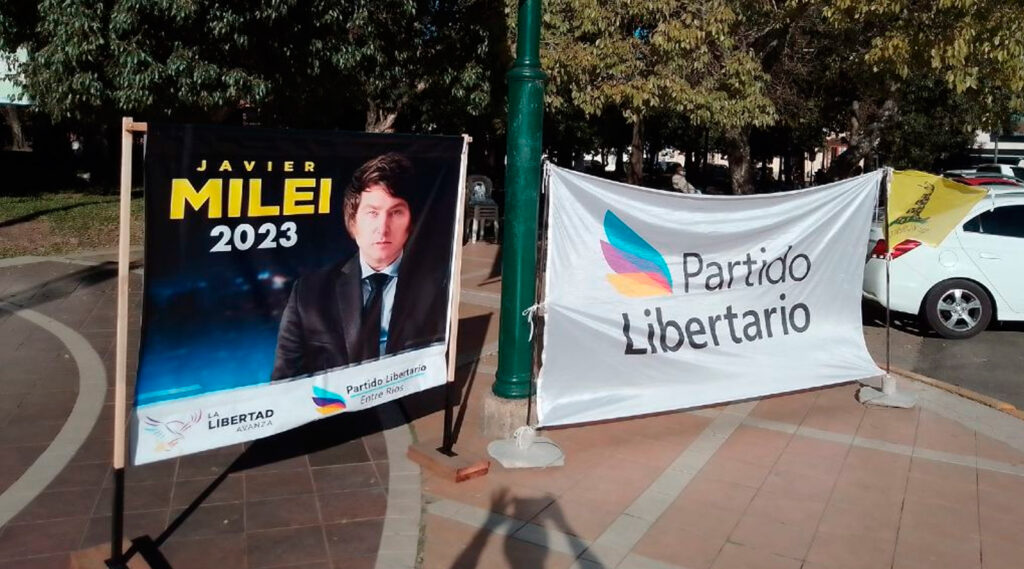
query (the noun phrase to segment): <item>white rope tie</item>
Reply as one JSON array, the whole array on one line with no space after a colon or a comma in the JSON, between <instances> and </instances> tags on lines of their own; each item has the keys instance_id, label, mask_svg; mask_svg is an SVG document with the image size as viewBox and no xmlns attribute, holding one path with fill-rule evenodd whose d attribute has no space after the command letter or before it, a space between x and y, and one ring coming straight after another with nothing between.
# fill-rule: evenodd
<instances>
[{"instance_id":1,"label":"white rope tie","mask_svg":"<svg viewBox=\"0 0 1024 569\"><path fill-rule=\"evenodd\" d=\"M534 334L534 319L538 311L539 310L543 309L544 303L537 303L525 309L522 313L523 316L527 318L530 326L530 330L528 340L532 341Z\"/></svg>"},{"instance_id":2,"label":"white rope tie","mask_svg":"<svg viewBox=\"0 0 1024 569\"><path fill-rule=\"evenodd\" d=\"M524 450L530 447L534 442L537 436L536 431L532 426L523 426L516 429L512 435L515 444L518 449Z\"/></svg>"}]
</instances>

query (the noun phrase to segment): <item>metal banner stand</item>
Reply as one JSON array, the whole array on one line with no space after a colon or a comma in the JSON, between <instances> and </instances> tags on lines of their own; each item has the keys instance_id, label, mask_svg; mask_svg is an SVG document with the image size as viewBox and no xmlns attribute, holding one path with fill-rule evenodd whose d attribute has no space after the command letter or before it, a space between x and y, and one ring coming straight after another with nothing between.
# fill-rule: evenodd
<instances>
[{"instance_id":1,"label":"metal banner stand","mask_svg":"<svg viewBox=\"0 0 1024 569\"><path fill-rule=\"evenodd\" d=\"M884 206L883 237L886 243L886 254L885 258L886 280L885 311L886 315L885 356L885 374L882 378L882 391L865 385L858 391L858 400L869 406L900 408L913 408L916 404L916 399L913 395L897 392L896 380L891 374L891 321L890 298L890 269L892 245L889 233L889 213L888 208L892 182L892 169L889 168L885 180L885 192L886 198Z\"/></svg>"},{"instance_id":2,"label":"metal banner stand","mask_svg":"<svg viewBox=\"0 0 1024 569\"><path fill-rule=\"evenodd\" d=\"M458 209L454 234L454 269L452 275L452 306L449 328L448 360L447 381L444 387L444 426L441 440L429 439L410 445L407 452L407 457L424 468L444 477L460 482L488 474L490 462L465 453L459 454L454 451L455 437L454 429L452 388L457 364L457 348L462 265L462 242L465 220L465 201L468 153L468 147L473 138L464 134L464 139L457 201Z\"/></svg>"}]
</instances>

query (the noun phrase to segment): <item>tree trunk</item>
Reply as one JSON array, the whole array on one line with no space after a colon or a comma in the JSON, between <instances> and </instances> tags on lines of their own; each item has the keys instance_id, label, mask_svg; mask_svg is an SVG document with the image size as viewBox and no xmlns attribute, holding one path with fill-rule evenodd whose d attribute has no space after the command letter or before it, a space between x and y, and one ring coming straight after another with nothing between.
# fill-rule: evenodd
<instances>
[{"instance_id":1,"label":"tree trunk","mask_svg":"<svg viewBox=\"0 0 1024 569\"><path fill-rule=\"evenodd\" d=\"M746 195L753 194L754 190L751 163L752 162L749 138L750 131L749 127L727 129L725 133L725 143L732 185L732 193L738 195Z\"/></svg>"},{"instance_id":2,"label":"tree trunk","mask_svg":"<svg viewBox=\"0 0 1024 569\"><path fill-rule=\"evenodd\" d=\"M707 185L707 180L709 173L708 167L710 147L709 146L709 129L705 127L704 132L703 151L701 155L700 166L701 177Z\"/></svg>"},{"instance_id":3,"label":"tree trunk","mask_svg":"<svg viewBox=\"0 0 1024 569\"><path fill-rule=\"evenodd\" d=\"M12 140L12 150L22 151L29 150L28 145L18 111L18 107L14 105L0 105L0 110L10 129Z\"/></svg>"},{"instance_id":4,"label":"tree trunk","mask_svg":"<svg viewBox=\"0 0 1024 569\"><path fill-rule=\"evenodd\" d=\"M829 182L842 179L850 176L855 168L872 152L874 146L870 140L862 139L854 143L851 137L851 142L845 151L844 151L833 160L825 174L826 180Z\"/></svg>"},{"instance_id":5,"label":"tree trunk","mask_svg":"<svg viewBox=\"0 0 1024 569\"><path fill-rule=\"evenodd\" d=\"M365 131L373 133L387 133L394 132L394 124L397 118L400 108L389 111L383 109L379 109L377 105L373 100L369 100L366 116Z\"/></svg>"},{"instance_id":6,"label":"tree trunk","mask_svg":"<svg viewBox=\"0 0 1024 569\"><path fill-rule=\"evenodd\" d=\"M796 188L801 188L806 186L806 153L799 149L794 155L793 168L793 172L794 184Z\"/></svg>"},{"instance_id":7,"label":"tree trunk","mask_svg":"<svg viewBox=\"0 0 1024 569\"><path fill-rule=\"evenodd\" d=\"M634 185L641 185L643 182L643 118L638 116L633 124L633 129L632 140L630 148L630 166L627 172L627 182Z\"/></svg>"},{"instance_id":8,"label":"tree trunk","mask_svg":"<svg viewBox=\"0 0 1024 569\"><path fill-rule=\"evenodd\" d=\"M849 145L845 151L834 159L828 169L825 175L827 182L849 177L859 163L873 153L879 143L881 131L889 125L896 115L896 104L894 100L888 99L879 107L873 107L869 105L861 105L858 101L853 102L848 135Z\"/></svg>"}]
</instances>

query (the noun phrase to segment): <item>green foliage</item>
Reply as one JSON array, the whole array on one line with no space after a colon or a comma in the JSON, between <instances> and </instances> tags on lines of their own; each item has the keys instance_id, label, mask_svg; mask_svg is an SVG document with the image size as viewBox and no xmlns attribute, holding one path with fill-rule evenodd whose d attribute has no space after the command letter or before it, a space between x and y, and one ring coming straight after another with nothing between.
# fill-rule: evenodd
<instances>
[{"instance_id":1,"label":"green foliage","mask_svg":"<svg viewBox=\"0 0 1024 569\"><path fill-rule=\"evenodd\" d=\"M908 0L881 0L870 2L855 0L834 0L825 12L831 24L837 28L857 26L863 30L865 41L855 49L866 69L887 79L890 84L903 83L913 76L927 73L941 80L957 93L964 93L984 111L984 121L990 125L1003 119L1008 109L1024 109L1024 20L1020 15L1024 4L1019 0L939 0L931 2Z\"/></svg>"},{"instance_id":2,"label":"green foliage","mask_svg":"<svg viewBox=\"0 0 1024 569\"><path fill-rule=\"evenodd\" d=\"M491 41L488 14L502 15L502 7L489 0L376 0L372 2L313 0L250 0L243 2L220 2L216 0L115 0L107 3L81 0L42 0L38 5L38 21L20 17L21 27L30 26L32 34L21 34L32 55L27 68L27 89L39 104L57 119L93 121L130 113L141 119L222 120L244 108L258 109L263 124L380 129L392 128L402 110L414 105L423 113L431 106L424 98L445 99L438 107L461 116L483 113L490 103L488 52ZM410 120L407 129L432 128L428 121ZM5 8L0 14L0 24L12 20Z\"/></svg>"},{"instance_id":3,"label":"green foliage","mask_svg":"<svg viewBox=\"0 0 1024 569\"><path fill-rule=\"evenodd\" d=\"M0 53L5 52L13 53L21 46L31 39L32 33L35 28L38 15L36 0L4 0L0 5Z\"/></svg>"},{"instance_id":4,"label":"green foliage","mask_svg":"<svg viewBox=\"0 0 1024 569\"><path fill-rule=\"evenodd\" d=\"M796 152L817 147L826 133L847 133L860 154L877 149L894 162L923 165L926 153L941 154L974 129L995 126L1011 112L1024 111L1024 0L772 0L547 0L543 6L542 64L549 77L545 136L551 154L568 163L590 149L626 149L636 135L645 133L649 153L664 145L694 149L707 132L713 140L749 146L748 133L755 132L758 158L786 148ZM501 165L507 71L518 0L245 0L237 3L214 0L5 0L0 3L0 52L27 46L26 91L53 119L100 123L128 113L142 120L225 121L244 108L256 109L261 124L282 126L471 133L488 148L490 162ZM917 147L911 143L930 129L938 133Z\"/></svg>"},{"instance_id":5,"label":"green foliage","mask_svg":"<svg viewBox=\"0 0 1024 569\"><path fill-rule=\"evenodd\" d=\"M773 110L764 92L765 78L754 59L731 39L731 29L736 17L724 0L683 1L626 0L618 2L604 2L597 0L552 0L545 5L542 57L544 67L552 79L547 99L553 110L569 105L581 108L587 115L598 115L608 108L618 108L632 123L656 111L667 110L684 114L698 124L729 126L749 124L766 124L774 118Z\"/></svg>"},{"instance_id":6,"label":"green foliage","mask_svg":"<svg viewBox=\"0 0 1024 569\"><path fill-rule=\"evenodd\" d=\"M946 162L963 154L972 145L975 132L973 126L981 123L983 109L976 105L966 93L958 93L940 77L921 78L912 76L907 78L901 98L900 115L891 128L883 132L878 147L878 153L883 163L899 169L915 169L927 171L940 171Z\"/></svg>"}]
</instances>

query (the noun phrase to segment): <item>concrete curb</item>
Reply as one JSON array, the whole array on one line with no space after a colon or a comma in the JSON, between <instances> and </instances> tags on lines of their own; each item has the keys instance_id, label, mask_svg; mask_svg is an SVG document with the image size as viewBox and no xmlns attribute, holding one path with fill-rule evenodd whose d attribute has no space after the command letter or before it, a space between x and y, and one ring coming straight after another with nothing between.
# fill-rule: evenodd
<instances>
[{"instance_id":1,"label":"concrete curb","mask_svg":"<svg viewBox=\"0 0 1024 569\"><path fill-rule=\"evenodd\" d=\"M1010 403L961 387L914 372L893 366L889 366L891 373L916 381L971 400L1009 415L1024 421L1024 411L1018 409Z\"/></svg>"}]
</instances>

